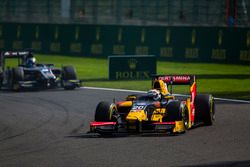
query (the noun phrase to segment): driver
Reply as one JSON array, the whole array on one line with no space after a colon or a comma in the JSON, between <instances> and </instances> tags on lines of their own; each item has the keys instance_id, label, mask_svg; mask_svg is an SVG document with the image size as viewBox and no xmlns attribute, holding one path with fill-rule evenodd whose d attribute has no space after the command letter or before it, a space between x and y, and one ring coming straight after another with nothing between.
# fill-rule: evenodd
<instances>
[{"instance_id":1,"label":"driver","mask_svg":"<svg viewBox=\"0 0 250 167\"><path fill-rule=\"evenodd\" d=\"M161 99L161 95L160 91L156 90L157 89L151 89L153 90L149 90L147 93L147 95L151 97L156 101L160 101Z\"/></svg>"},{"instance_id":2,"label":"driver","mask_svg":"<svg viewBox=\"0 0 250 167\"><path fill-rule=\"evenodd\" d=\"M29 68L34 67L36 62L36 61L35 57L30 57L28 58L27 58L26 62L26 66Z\"/></svg>"}]
</instances>

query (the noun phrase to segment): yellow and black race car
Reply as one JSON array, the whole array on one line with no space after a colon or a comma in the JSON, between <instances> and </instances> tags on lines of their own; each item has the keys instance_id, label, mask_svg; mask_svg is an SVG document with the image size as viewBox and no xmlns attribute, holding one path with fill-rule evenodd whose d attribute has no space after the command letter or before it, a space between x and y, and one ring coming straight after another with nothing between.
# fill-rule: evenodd
<instances>
[{"instance_id":1,"label":"yellow and black race car","mask_svg":"<svg viewBox=\"0 0 250 167\"><path fill-rule=\"evenodd\" d=\"M144 133L148 132L170 133L182 133L191 128L198 125L212 125L215 118L215 108L213 96L209 94L196 94L196 83L195 76L191 75L156 75L152 77L152 88L146 95L129 95L124 101L108 103L110 102L100 102L97 106L95 113L95 120L90 123L90 132L93 132L101 134L128 133ZM172 85L190 85L190 96L182 98L172 95Z\"/></svg>"}]
</instances>

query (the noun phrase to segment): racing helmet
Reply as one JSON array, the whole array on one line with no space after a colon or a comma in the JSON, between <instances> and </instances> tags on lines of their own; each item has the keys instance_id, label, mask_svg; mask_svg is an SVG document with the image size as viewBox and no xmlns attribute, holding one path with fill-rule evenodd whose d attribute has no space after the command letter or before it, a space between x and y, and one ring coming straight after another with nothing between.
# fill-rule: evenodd
<instances>
[{"instance_id":1,"label":"racing helmet","mask_svg":"<svg viewBox=\"0 0 250 167\"><path fill-rule=\"evenodd\" d=\"M150 90L147 92L148 96L152 97L155 101L159 101L161 99L161 95L160 91L156 90L157 89L154 89Z\"/></svg>"},{"instance_id":2,"label":"racing helmet","mask_svg":"<svg viewBox=\"0 0 250 167\"><path fill-rule=\"evenodd\" d=\"M33 67L34 66L36 62L36 58L34 57L29 57L28 59L27 57L26 63L27 67Z\"/></svg>"}]
</instances>

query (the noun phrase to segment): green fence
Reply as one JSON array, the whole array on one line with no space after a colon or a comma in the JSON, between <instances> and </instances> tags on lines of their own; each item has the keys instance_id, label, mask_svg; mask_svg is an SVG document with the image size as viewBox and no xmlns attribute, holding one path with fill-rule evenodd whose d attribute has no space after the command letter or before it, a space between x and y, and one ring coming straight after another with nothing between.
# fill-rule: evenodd
<instances>
[{"instance_id":1,"label":"green fence","mask_svg":"<svg viewBox=\"0 0 250 167\"><path fill-rule=\"evenodd\" d=\"M47 53L101 57L112 55L155 55L166 60L181 61L215 62L238 63L250 63L250 28L207 27L175 27L153 26L123 26L101 25L65 25L43 24L29 24L7 23L2 23L0 26L0 50L18 50L26 48L32 48L39 53Z\"/></svg>"}]
</instances>

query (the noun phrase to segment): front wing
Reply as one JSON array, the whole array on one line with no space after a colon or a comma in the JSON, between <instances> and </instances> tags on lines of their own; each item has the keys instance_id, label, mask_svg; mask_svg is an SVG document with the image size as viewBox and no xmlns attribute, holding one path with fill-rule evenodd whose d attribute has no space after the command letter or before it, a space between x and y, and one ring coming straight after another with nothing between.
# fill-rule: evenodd
<instances>
[{"instance_id":1,"label":"front wing","mask_svg":"<svg viewBox=\"0 0 250 167\"><path fill-rule=\"evenodd\" d=\"M14 89L23 89L40 88L53 88L62 87L61 82L60 80L54 80L56 81L52 83L48 82L43 81L45 82L43 82L35 80L32 80L28 81L20 81L14 84ZM81 83L79 80L64 80L63 83L63 87L69 88L67 87L72 87L77 88L75 87L80 87Z\"/></svg>"},{"instance_id":2,"label":"front wing","mask_svg":"<svg viewBox=\"0 0 250 167\"><path fill-rule=\"evenodd\" d=\"M129 126L121 126L116 122L98 122L94 121L90 123L90 132L102 134L122 133L165 133L169 132L172 133L181 133L185 132L185 128L183 122L184 121L166 122L156 122L146 125L151 127L148 129L144 127L141 128L141 130L130 129Z\"/></svg>"}]
</instances>

